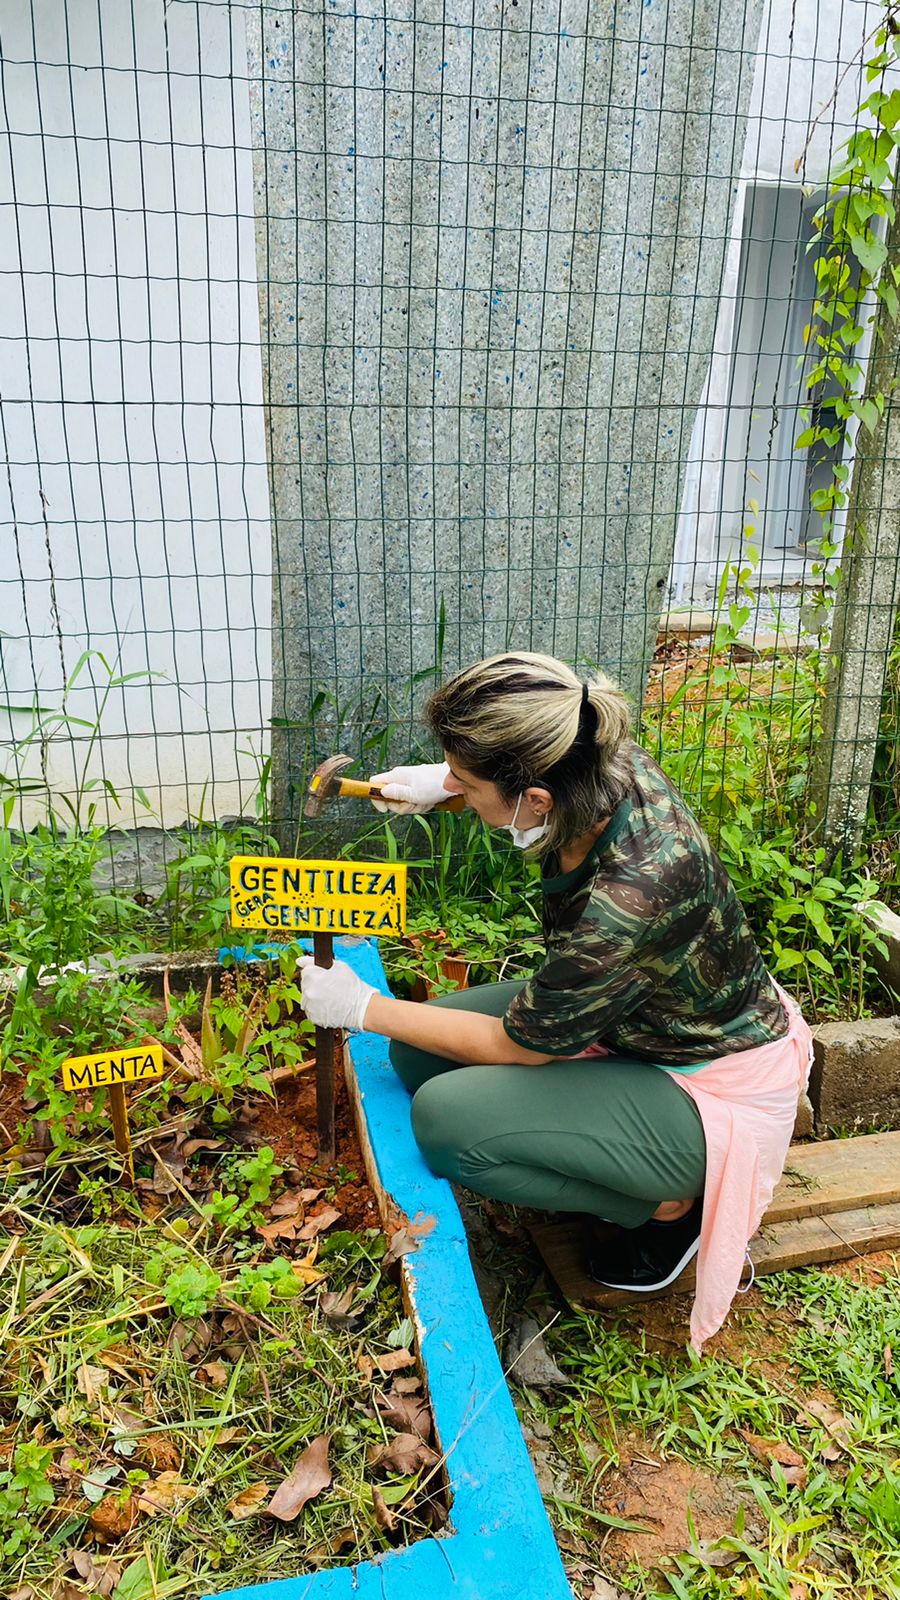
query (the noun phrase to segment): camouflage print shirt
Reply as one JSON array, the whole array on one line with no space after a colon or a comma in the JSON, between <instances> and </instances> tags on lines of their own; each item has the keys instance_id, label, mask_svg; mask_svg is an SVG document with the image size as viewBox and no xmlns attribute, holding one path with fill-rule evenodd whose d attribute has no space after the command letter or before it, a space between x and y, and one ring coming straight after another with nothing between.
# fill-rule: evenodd
<instances>
[{"instance_id":1,"label":"camouflage print shirt","mask_svg":"<svg viewBox=\"0 0 900 1600\"><path fill-rule=\"evenodd\" d=\"M634 783L581 867L563 874L553 856L544 862L544 934L547 952L545 963L510 1003L503 1023L508 1035L523 1047L560 1057L577 1055L594 1045L684 1070L714 1058L766 1044L787 1032L785 1015L724 866L682 798L647 753L633 745Z\"/></svg>"}]
</instances>

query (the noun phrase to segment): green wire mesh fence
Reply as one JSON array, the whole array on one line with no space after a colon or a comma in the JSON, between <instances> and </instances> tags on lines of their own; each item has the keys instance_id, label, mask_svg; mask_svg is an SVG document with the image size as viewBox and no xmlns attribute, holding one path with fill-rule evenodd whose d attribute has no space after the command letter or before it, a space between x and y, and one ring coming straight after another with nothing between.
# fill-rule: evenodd
<instances>
[{"instance_id":1,"label":"green wire mesh fence","mask_svg":"<svg viewBox=\"0 0 900 1600\"><path fill-rule=\"evenodd\" d=\"M854 438L797 448L805 413L829 398L828 382L808 390L822 186L867 91L863 64L884 8L842 0L797 0L793 7L700 0L387 0L254 4L230 0L1 0L0 428L6 461L0 635L5 793L12 825L27 828L49 813L115 833L120 873L139 880L174 828L255 820L298 849L299 806L311 764L339 748L370 769L419 750L418 713L434 677L494 649L531 647L607 669L644 707L644 735L714 827L809 826L809 779L828 695L817 494L854 455ZM877 438L881 475L869 483L854 602L844 626L840 715L832 719L825 786L887 861L899 826L895 446L889 415ZM873 346L867 330L857 352L865 372Z\"/></svg>"}]
</instances>

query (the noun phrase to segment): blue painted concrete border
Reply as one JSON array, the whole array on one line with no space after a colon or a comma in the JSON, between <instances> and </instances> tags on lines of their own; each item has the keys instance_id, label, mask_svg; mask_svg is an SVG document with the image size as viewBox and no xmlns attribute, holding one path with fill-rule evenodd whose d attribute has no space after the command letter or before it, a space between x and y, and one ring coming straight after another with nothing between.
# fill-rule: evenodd
<instances>
[{"instance_id":1,"label":"blue painted concrete border","mask_svg":"<svg viewBox=\"0 0 900 1600\"><path fill-rule=\"evenodd\" d=\"M514 1600L573 1600L471 1269L464 1226L449 1184L428 1171L411 1132L408 1095L389 1065L385 1039L373 1034L351 1035L349 1054L379 1180L400 1210L413 1218L419 1211L437 1219L434 1229L422 1237L419 1249L402 1260L440 1446L445 1453L452 1497L450 1521L442 1537L425 1539L370 1562L229 1591L217 1600ZM337 940L337 952L365 980L388 992L375 941ZM246 960L243 948L219 953Z\"/></svg>"}]
</instances>

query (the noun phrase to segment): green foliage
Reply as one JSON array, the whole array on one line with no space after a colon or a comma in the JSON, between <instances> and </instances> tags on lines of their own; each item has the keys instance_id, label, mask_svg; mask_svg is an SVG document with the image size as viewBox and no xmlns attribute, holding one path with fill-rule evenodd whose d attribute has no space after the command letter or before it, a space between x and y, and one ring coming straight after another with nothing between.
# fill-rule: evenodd
<instances>
[{"instance_id":1,"label":"green foliage","mask_svg":"<svg viewBox=\"0 0 900 1600\"><path fill-rule=\"evenodd\" d=\"M167 936L173 948L208 948L230 942L230 895L229 862L234 855L279 854L278 842L261 826L224 827L213 821L205 821L201 812L190 827L180 830L177 835L182 851L166 866L166 888L156 908L166 924Z\"/></svg>"},{"instance_id":2,"label":"green foliage","mask_svg":"<svg viewBox=\"0 0 900 1600\"><path fill-rule=\"evenodd\" d=\"M444 962L456 958L469 964L468 980L472 986L530 973L540 961L543 949L537 901L539 882L536 872L531 880L532 892L519 911L505 911L494 900L481 907L445 900L442 924L436 926L435 908L418 910L408 919L407 936L404 941L384 941L381 955L392 986L409 993L420 980L433 995L457 988L457 978L444 972Z\"/></svg>"},{"instance_id":3,"label":"green foliage","mask_svg":"<svg viewBox=\"0 0 900 1600\"><path fill-rule=\"evenodd\" d=\"M203 1212L221 1232L238 1232L263 1219L260 1208L269 1201L274 1180L283 1174L283 1167L276 1162L272 1148L264 1145L251 1157L232 1158L222 1163L222 1187L214 1191L210 1201L203 1208Z\"/></svg>"},{"instance_id":4,"label":"green foliage","mask_svg":"<svg viewBox=\"0 0 900 1600\"><path fill-rule=\"evenodd\" d=\"M815 217L816 237L811 244L818 290L805 340L814 357L805 380L813 405L800 409L804 427L796 441L796 448L813 450L823 444L835 460L831 482L813 493L812 503L822 523L817 574L831 579L822 592L822 605L830 606L839 572L828 569L839 548L835 538L835 513L846 508L849 497L847 456L851 428L873 435L884 415L888 396L881 390L865 386L866 373L858 358L858 345L878 318L896 321L900 307L900 263L890 260L883 232L895 219L894 182L897 149L900 145L900 90L886 88L884 75L900 57L900 8L896 0L884 0L884 16L865 64L868 84L878 83L858 111L875 125L858 127L847 140L829 174L825 199Z\"/></svg>"},{"instance_id":5,"label":"green foliage","mask_svg":"<svg viewBox=\"0 0 900 1600\"><path fill-rule=\"evenodd\" d=\"M24 1441L15 1447L11 1469L0 1472L0 1553L13 1558L41 1536L32 1522L29 1513L39 1513L55 1503L55 1491L48 1480L54 1452L32 1441Z\"/></svg>"},{"instance_id":6,"label":"green foliage","mask_svg":"<svg viewBox=\"0 0 900 1600\"><path fill-rule=\"evenodd\" d=\"M852 870L839 879L828 872L824 847L807 847L798 851L796 836L790 827L763 834L755 831L749 808L739 806L734 820L722 825L719 837L720 852L753 928L770 972L803 1001L811 1020L864 1014L868 1003L879 994L880 984L872 956L886 951L882 941L862 916L862 908L873 899L871 880Z\"/></svg>"},{"instance_id":7,"label":"green foliage","mask_svg":"<svg viewBox=\"0 0 900 1600\"><path fill-rule=\"evenodd\" d=\"M233 1289L235 1301L253 1311L264 1311L274 1299L283 1300L294 1298L302 1292L303 1284L292 1271L290 1262L285 1256L277 1256L272 1261L242 1266Z\"/></svg>"},{"instance_id":8,"label":"green foliage","mask_svg":"<svg viewBox=\"0 0 900 1600\"><path fill-rule=\"evenodd\" d=\"M203 1076L189 1085L184 1093L188 1103L216 1101L211 1116L216 1123L229 1120L235 1096L252 1091L272 1096L272 1084L267 1074L276 1068L296 1068L308 1057L315 1028L300 1014L301 992L296 979L298 948L285 946L276 962L266 963L262 979L251 978L240 968L229 968L223 980L223 993L213 998L210 984L203 1002L200 1035Z\"/></svg>"},{"instance_id":9,"label":"green foliage","mask_svg":"<svg viewBox=\"0 0 900 1600\"><path fill-rule=\"evenodd\" d=\"M191 1319L204 1315L215 1301L223 1282L219 1273L200 1257L189 1258L186 1252L173 1245L157 1251L148 1261L146 1272L147 1282L162 1289L165 1300L178 1318Z\"/></svg>"}]
</instances>

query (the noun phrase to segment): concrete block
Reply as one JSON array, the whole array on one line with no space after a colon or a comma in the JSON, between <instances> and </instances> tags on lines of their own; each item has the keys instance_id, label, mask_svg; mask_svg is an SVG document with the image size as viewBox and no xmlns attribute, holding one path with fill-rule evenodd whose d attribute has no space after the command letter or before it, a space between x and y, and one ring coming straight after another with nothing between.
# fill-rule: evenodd
<instances>
[{"instance_id":1,"label":"concrete block","mask_svg":"<svg viewBox=\"0 0 900 1600\"><path fill-rule=\"evenodd\" d=\"M796 1140L811 1137L815 1131L815 1122L812 1104L808 1094L803 1093L799 1099L792 1139Z\"/></svg>"},{"instance_id":2,"label":"concrete block","mask_svg":"<svg viewBox=\"0 0 900 1600\"><path fill-rule=\"evenodd\" d=\"M817 1029L814 1042L815 1055L810 1081L810 1093L817 1127L822 1131L826 1129L873 1129L900 1128L900 1016L856 1021L827 1023Z\"/></svg>"},{"instance_id":3,"label":"concrete block","mask_svg":"<svg viewBox=\"0 0 900 1600\"><path fill-rule=\"evenodd\" d=\"M693 607L686 608L671 608L660 616L657 635L661 639L682 638L687 639L707 637L715 633L716 625L715 616L709 611Z\"/></svg>"},{"instance_id":4,"label":"concrete block","mask_svg":"<svg viewBox=\"0 0 900 1600\"><path fill-rule=\"evenodd\" d=\"M870 951L870 960L884 983L894 993L900 996L900 917L882 902L876 901L859 908L863 919L872 927L886 947L886 955L874 950Z\"/></svg>"}]
</instances>

